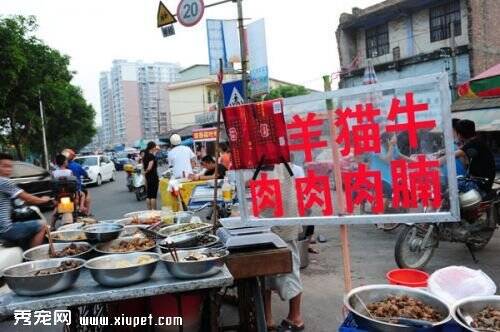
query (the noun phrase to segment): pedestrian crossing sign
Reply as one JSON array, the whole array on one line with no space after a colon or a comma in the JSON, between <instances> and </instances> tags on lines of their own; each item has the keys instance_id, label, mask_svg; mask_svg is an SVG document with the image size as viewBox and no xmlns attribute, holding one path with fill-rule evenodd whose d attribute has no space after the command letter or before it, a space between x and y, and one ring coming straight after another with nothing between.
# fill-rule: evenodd
<instances>
[{"instance_id":1,"label":"pedestrian crossing sign","mask_svg":"<svg viewBox=\"0 0 500 332\"><path fill-rule=\"evenodd\" d=\"M157 18L157 27L159 28L177 22L177 21L173 15L161 1L160 1L158 9Z\"/></svg>"},{"instance_id":2,"label":"pedestrian crossing sign","mask_svg":"<svg viewBox=\"0 0 500 332\"><path fill-rule=\"evenodd\" d=\"M225 83L223 84L224 96L224 106L227 107L241 105L245 103L244 100L242 92L243 90L243 85L241 80L237 80L239 81L234 81Z\"/></svg>"}]
</instances>

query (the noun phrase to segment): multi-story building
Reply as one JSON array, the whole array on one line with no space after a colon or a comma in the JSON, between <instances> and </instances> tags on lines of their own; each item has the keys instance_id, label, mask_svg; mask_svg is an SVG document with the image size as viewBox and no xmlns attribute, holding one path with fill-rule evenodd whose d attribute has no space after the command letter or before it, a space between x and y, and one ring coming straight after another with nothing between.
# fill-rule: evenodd
<instances>
[{"instance_id":1,"label":"multi-story building","mask_svg":"<svg viewBox=\"0 0 500 332\"><path fill-rule=\"evenodd\" d=\"M219 90L217 76L209 74L209 65L197 64L181 70L179 80L174 83L169 85L168 89L169 97L169 112L171 119L172 129L178 129L195 125L204 125L215 122ZM270 88L274 88L283 85L294 85L294 84L270 78L269 83ZM224 83L241 79L241 75L229 74L224 74Z\"/></svg>"},{"instance_id":2,"label":"multi-story building","mask_svg":"<svg viewBox=\"0 0 500 332\"><path fill-rule=\"evenodd\" d=\"M110 71L101 73L100 83L101 101L101 113L104 141L106 145L124 144L132 145L140 139L156 139L170 128L168 109L168 99L167 86L178 78L180 68L178 64L159 62L152 63L130 62L123 60L115 60Z\"/></svg>"},{"instance_id":3,"label":"multi-story building","mask_svg":"<svg viewBox=\"0 0 500 332\"><path fill-rule=\"evenodd\" d=\"M452 88L492 66L500 61L500 39L498 35L500 28L500 0L388 0L364 9L353 8L352 14L342 13L336 34L341 67L340 88L362 85L364 69L371 62L374 66L378 81L387 81L445 71L449 73L450 81Z\"/></svg>"}]
</instances>

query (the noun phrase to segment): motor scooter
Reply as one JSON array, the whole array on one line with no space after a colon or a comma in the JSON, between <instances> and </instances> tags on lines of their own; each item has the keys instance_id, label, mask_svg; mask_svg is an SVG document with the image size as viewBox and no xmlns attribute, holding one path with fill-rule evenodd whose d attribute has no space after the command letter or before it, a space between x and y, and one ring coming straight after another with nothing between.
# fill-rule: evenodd
<instances>
[{"instance_id":1,"label":"motor scooter","mask_svg":"<svg viewBox=\"0 0 500 332\"><path fill-rule=\"evenodd\" d=\"M73 176L69 176L67 177L63 177L57 178L52 181L52 186L56 203L56 208L54 212L51 224L51 229L56 226L57 221L61 220L61 224L69 224L74 222L78 216L79 212L76 202L78 193L77 188L77 179Z\"/></svg>"},{"instance_id":2,"label":"motor scooter","mask_svg":"<svg viewBox=\"0 0 500 332\"><path fill-rule=\"evenodd\" d=\"M135 167L133 164L129 163L127 164L125 164L123 168L127 175L126 178L126 186L129 192L133 192L134 191L133 180L133 175L135 171Z\"/></svg>"},{"instance_id":3,"label":"motor scooter","mask_svg":"<svg viewBox=\"0 0 500 332\"><path fill-rule=\"evenodd\" d=\"M137 165L134 171L132 178L133 189L135 193L137 201L141 201L145 199L146 199L147 195L146 188L146 183L144 174L142 172L142 165Z\"/></svg>"}]
</instances>

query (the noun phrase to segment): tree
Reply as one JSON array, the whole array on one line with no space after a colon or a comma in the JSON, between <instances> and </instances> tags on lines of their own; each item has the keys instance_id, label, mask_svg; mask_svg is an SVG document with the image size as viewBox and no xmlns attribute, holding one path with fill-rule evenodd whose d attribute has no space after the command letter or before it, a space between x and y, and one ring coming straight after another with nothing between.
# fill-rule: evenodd
<instances>
[{"instance_id":1,"label":"tree","mask_svg":"<svg viewBox=\"0 0 500 332\"><path fill-rule=\"evenodd\" d=\"M269 93L265 96L264 100L270 100L280 98L285 98L309 94L309 92L304 86L296 85L282 85L275 88L271 89Z\"/></svg>"},{"instance_id":2,"label":"tree","mask_svg":"<svg viewBox=\"0 0 500 332\"><path fill-rule=\"evenodd\" d=\"M79 149L89 143L95 133L94 122L95 113L91 105L87 104L80 89L70 84L74 74L68 70L70 58L62 54L46 45L34 36L37 26L35 17L14 16L5 18L0 17L0 94L0 141L3 146L13 146L18 159L23 160L28 153L41 154L43 150L41 120L39 112L39 99L43 101L47 134L47 144L52 154L64 147Z\"/></svg>"}]
</instances>

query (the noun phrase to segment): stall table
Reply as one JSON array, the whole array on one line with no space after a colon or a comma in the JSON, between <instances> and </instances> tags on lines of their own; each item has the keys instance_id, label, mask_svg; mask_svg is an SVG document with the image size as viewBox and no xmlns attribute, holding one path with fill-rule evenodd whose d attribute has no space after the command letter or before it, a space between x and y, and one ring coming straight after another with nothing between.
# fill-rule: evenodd
<instances>
[{"instance_id":1,"label":"stall table","mask_svg":"<svg viewBox=\"0 0 500 332\"><path fill-rule=\"evenodd\" d=\"M169 207L175 212L180 210L178 199L171 194L168 189L169 180L165 178L161 178L159 185L159 190L161 199L161 203L162 207ZM184 203L188 205L191 195L193 191L196 186L206 184L206 181L190 181L188 182L183 182L180 191L181 196Z\"/></svg>"},{"instance_id":2,"label":"stall table","mask_svg":"<svg viewBox=\"0 0 500 332\"><path fill-rule=\"evenodd\" d=\"M104 287L96 283L88 271L84 269L82 270L79 278L73 287L65 291L50 295L33 297L19 296L9 290L9 292L0 296L0 316L8 316L13 314L15 310L43 310L66 307L72 307L92 304L103 303L174 293L189 292L199 290L216 289L233 284L233 278L226 267L219 273L211 277L187 280L176 279L168 273L164 266L158 266L152 277L148 281L124 287L114 288Z\"/></svg>"},{"instance_id":3,"label":"stall table","mask_svg":"<svg viewBox=\"0 0 500 332\"><path fill-rule=\"evenodd\" d=\"M226 264L234 279L238 290L238 302L240 321L238 329L243 332L250 331L256 331L261 332L267 330L265 320L263 301L259 278L274 275L288 273L292 272L292 260L291 251L287 248L271 249L240 252L230 254L226 260ZM224 327L223 329L234 329L234 327Z\"/></svg>"}]
</instances>

